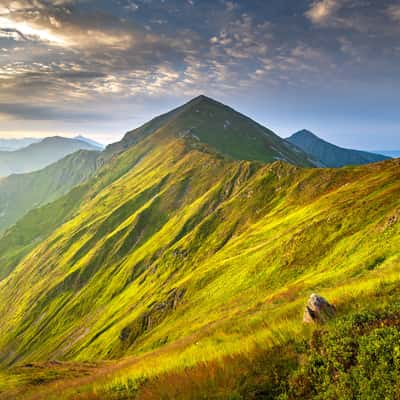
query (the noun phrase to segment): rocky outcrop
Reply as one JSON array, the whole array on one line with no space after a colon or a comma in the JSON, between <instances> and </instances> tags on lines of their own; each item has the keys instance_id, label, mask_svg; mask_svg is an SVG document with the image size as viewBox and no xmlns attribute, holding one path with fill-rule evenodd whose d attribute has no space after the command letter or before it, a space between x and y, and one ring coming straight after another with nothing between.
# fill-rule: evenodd
<instances>
[{"instance_id":1,"label":"rocky outcrop","mask_svg":"<svg viewBox=\"0 0 400 400\"><path fill-rule=\"evenodd\" d=\"M305 308L303 318L303 323L323 323L335 316L336 311L335 306L330 304L325 298L316 294L312 294L309 299Z\"/></svg>"},{"instance_id":2,"label":"rocky outcrop","mask_svg":"<svg viewBox=\"0 0 400 400\"><path fill-rule=\"evenodd\" d=\"M130 324L122 329L119 336L120 341L126 346L132 345L139 337L157 326L169 315L174 311L182 301L186 292L186 288L178 288L171 291L165 300L154 304L149 309L149 310L143 313Z\"/></svg>"}]
</instances>

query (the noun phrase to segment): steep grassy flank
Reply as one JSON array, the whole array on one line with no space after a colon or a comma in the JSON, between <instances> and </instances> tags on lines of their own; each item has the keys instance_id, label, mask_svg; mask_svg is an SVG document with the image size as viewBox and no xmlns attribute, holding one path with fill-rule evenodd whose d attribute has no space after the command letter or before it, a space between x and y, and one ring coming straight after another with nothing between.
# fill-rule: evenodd
<instances>
[{"instance_id":1,"label":"steep grassy flank","mask_svg":"<svg viewBox=\"0 0 400 400\"><path fill-rule=\"evenodd\" d=\"M90 178L85 182L72 189L68 194L45 206L34 209L30 211L0 237L0 278L6 277L18 264L25 255L36 246L47 238L54 230L67 221L74 215L83 203L93 198L103 189L113 182L117 180L137 164L155 143L148 141L137 148L133 149L130 153L108 161L106 166L97 170L96 175Z\"/></svg>"},{"instance_id":2,"label":"steep grassy flank","mask_svg":"<svg viewBox=\"0 0 400 400\"><path fill-rule=\"evenodd\" d=\"M11 228L4 233L0 239L0 279L6 278L18 264L26 254L43 241L57 228L72 217L73 213L77 210L89 188L88 184L75 187L71 192L50 204L44 206L30 211Z\"/></svg>"},{"instance_id":3,"label":"steep grassy flank","mask_svg":"<svg viewBox=\"0 0 400 400\"><path fill-rule=\"evenodd\" d=\"M6 178L0 179L0 233L12 225L25 214L30 210L50 202L69 192L72 187L83 182L95 172L97 160L99 153L92 151L81 150L39 171L26 174L16 175L12 175Z\"/></svg>"},{"instance_id":4,"label":"steep grassy flank","mask_svg":"<svg viewBox=\"0 0 400 400\"><path fill-rule=\"evenodd\" d=\"M140 399L257 398L281 393L278 383L291 375L303 354L298 348L311 329L301 323L302 310L310 292L318 292L335 304L340 316L377 301L390 302L391 291L400 284L400 160L340 169L305 169L280 161L268 164L251 161L239 161L215 151L215 146L200 141L192 134L176 135L178 118L174 117L164 126L142 135L121 153L106 153L107 163L91 178L57 201L32 211L11 228L0 241L0 316L0 365L17 369L0 372L0 394L28 399L57 398L126 399L138 395ZM89 362L112 359L89 373L94 375L75 378L76 364L54 367L44 364L44 374L33 371L46 385L25 383L27 363L54 360ZM269 389L259 392L260 378ZM210 100L200 105L208 110ZM243 397L248 390L254 397ZM274 369L264 367L268 361Z\"/></svg>"},{"instance_id":5,"label":"steep grassy flank","mask_svg":"<svg viewBox=\"0 0 400 400\"><path fill-rule=\"evenodd\" d=\"M400 182L398 161L342 170L303 170L278 162L269 166L218 159L215 155L194 150L183 141L172 141L160 149L154 148L130 171L97 193L73 218L35 249L1 285L1 305L6 298L12 300L1 310L3 363L55 359L89 360L135 354L141 357L115 364L108 373L100 372L90 379L66 382L59 391L56 386L45 387L46 398L77 398L77 386L83 398L125 398L141 390L140 398L196 398L213 394L218 398L228 398L236 388L238 366L247 380L241 382L243 393L250 391L251 374L260 374L253 385L263 379L271 385L269 370L262 361L288 375L297 363L296 348L290 344L293 339L307 336L308 328L301 325L301 312L309 292L318 291L335 303L340 314L375 303L374 293L386 294L399 284L400 253L399 202ZM135 148L124 155L124 164L136 160ZM174 380L187 382L180 390L172 390Z\"/></svg>"},{"instance_id":6,"label":"steep grassy flank","mask_svg":"<svg viewBox=\"0 0 400 400\"><path fill-rule=\"evenodd\" d=\"M166 114L160 116L139 128L127 133L121 141L107 147L104 157L106 159L125 150L150 135L156 133L161 136L173 136L182 138L187 137L207 145L221 153L238 160L253 160L265 162L272 162L278 160L283 160L296 165L307 166L314 166L313 161L304 153L300 149L281 139L271 131L225 105L204 96L199 96L186 104Z\"/></svg>"},{"instance_id":7,"label":"steep grassy flank","mask_svg":"<svg viewBox=\"0 0 400 400\"><path fill-rule=\"evenodd\" d=\"M283 317L291 319L298 313L301 302L310 290L345 285L352 281L373 283L376 270L393 271L398 262L399 163L395 161L363 168L335 170L304 170L279 162L269 165L230 161L203 150L193 149L193 142L171 138L160 145L160 138L155 136L139 146L131 148L116 162L134 167L108 184L109 174L118 170L117 165L101 174L93 192L85 194L86 200L74 216L31 252L0 285L2 324L1 346L3 364L52 358L82 359L115 358L126 354L148 351L186 337L204 341L205 349L226 342L227 349L233 349L258 335L263 336L264 327ZM147 147L146 156L138 156ZM283 302L280 307L273 306L275 302Z\"/></svg>"}]
</instances>

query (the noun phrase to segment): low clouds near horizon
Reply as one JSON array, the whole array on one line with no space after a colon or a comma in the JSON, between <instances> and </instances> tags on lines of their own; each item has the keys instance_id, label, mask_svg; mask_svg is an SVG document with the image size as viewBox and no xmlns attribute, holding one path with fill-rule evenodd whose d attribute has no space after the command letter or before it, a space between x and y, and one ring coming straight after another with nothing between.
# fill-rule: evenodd
<instances>
[{"instance_id":1,"label":"low clouds near horizon","mask_svg":"<svg viewBox=\"0 0 400 400\"><path fill-rule=\"evenodd\" d=\"M200 93L205 93L237 107L284 135L296 128L324 129L327 135L343 144L352 144L344 138L351 133L359 138L375 133L376 137L362 146L376 146L381 140L383 148L397 140L400 124L395 118L397 94L400 88L397 69L400 59L400 6L397 1L335 0L274 0L267 2L260 0L52 0L2 0L0 7L0 119L2 123L0 134L8 135L44 131L97 134L107 141L151 117Z\"/></svg>"}]
</instances>

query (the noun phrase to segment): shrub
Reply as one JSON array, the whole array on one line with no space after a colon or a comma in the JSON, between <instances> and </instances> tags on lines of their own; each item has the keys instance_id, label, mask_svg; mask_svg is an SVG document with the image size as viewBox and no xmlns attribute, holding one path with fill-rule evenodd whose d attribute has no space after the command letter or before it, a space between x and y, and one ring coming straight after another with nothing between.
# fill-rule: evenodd
<instances>
[{"instance_id":1,"label":"shrub","mask_svg":"<svg viewBox=\"0 0 400 400\"><path fill-rule=\"evenodd\" d=\"M400 397L400 308L397 304L386 311L378 313L366 312L358 313L337 321L331 326L315 332L312 337L304 365L294 372L290 378L287 398L322 399L348 400L353 399L367 400L371 399L396 399Z\"/></svg>"}]
</instances>

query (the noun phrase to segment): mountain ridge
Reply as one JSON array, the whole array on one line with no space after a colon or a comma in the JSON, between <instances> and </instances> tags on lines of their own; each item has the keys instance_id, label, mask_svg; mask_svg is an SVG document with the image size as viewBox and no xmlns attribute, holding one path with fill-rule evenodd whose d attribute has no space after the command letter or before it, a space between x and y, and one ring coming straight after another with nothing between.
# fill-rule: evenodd
<instances>
[{"instance_id":1,"label":"mountain ridge","mask_svg":"<svg viewBox=\"0 0 400 400\"><path fill-rule=\"evenodd\" d=\"M14 151L40 141L42 139L38 138L25 137L23 138L1 138L0 136L0 151Z\"/></svg>"},{"instance_id":2,"label":"mountain ridge","mask_svg":"<svg viewBox=\"0 0 400 400\"><path fill-rule=\"evenodd\" d=\"M360 176L371 183L371 187L363 186L361 192L377 190L376 173L380 171L390 174L382 179L395 188L390 176L398 173L398 164L392 161L362 169L314 170L302 169L279 161L264 165L247 161L229 160L190 146L181 138L170 137L163 143L150 136L145 144L141 142L133 146L86 184L77 210L65 220L62 216L63 224L14 270L6 281L12 292L3 285L0 293L13 298L25 290L22 282L16 289L12 282L16 279L21 282L21 271L30 276L29 284L35 296L26 304L37 304L33 310L24 312L25 317L19 326L22 342L11 352L32 353L33 358L47 353L53 357L120 357L139 343L132 336L131 342L121 343L118 333L135 321L152 301L161 301L166 292L175 288L194 291L195 283L181 287L180 282L190 265L204 265L206 274L209 257L222 262L239 237L247 237L253 229L260 229L272 215L281 215L270 227L274 229L287 218L286 214L293 209L295 219L296 210L318 201L325 202L327 192L336 200L339 213L343 200L338 202L343 189L350 194L358 184ZM88 300L93 292L104 294L96 300L104 315L101 319L92 320L90 332L65 351L59 347L66 339L63 335L82 331L81 318L85 315L85 324L97 314ZM38 326L31 325L40 310L53 308L60 300L59 293L65 293L70 300L58 311L55 323L69 314L76 325L59 326L57 335L49 314ZM180 266L176 276L159 294L151 295L155 287L168 281L165 275L173 265ZM119 314L116 324L100 336L96 333L104 328L105 319L110 319L110 312ZM132 315L126 310L128 297L130 302L146 301ZM288 263L299 268L307 268L300 253ZM282 271L279 285L268 284L277 291L283 282L289 284L291 277ZM137 291L144 277L149 280L147 292ZM3 310L5 327L13 310ZM35 290L36 285L47 287L47 296ZM46 336L41 325L51 327L52 337ZM1 346L8 349L9 332L3 339ZM231 282L232 295L242 284ZM71 311L81 303L79 318ZM311 217L307 216L302 226L308 233L307 222ZM55 280L48 273L53 270L59 277ZM163 279L156 277L159 267L162 272ZM67 196L60 202L74 203ZM148 333L157 336L162 333L152 330ZM121 168L123 175L116 174L115 168ZM390 210L394 198L384 208ZM113 175L112 181L108 183L108 173ZM93 179L105 182L93 185ZM272 278L275 263L268 275ZM148 147L143 158L143 145ZM46 225L46 218L40 217L41 222ZM268 235L265 240L272 245ZM126 163L134 167L126 169ZM120 295L126 297L123 304ZM352 229L354 222L346 229ZM319 226L316 221L311 226ZM142 344L147 349L145 340Z\"/></svg>"},{"instance_id":3,"label":"mountain ridge","mask_svg":"<svg viewBox=\"0 0 400 400\"><path fill-rule=\"evenodd\" d=\"M280 388L280 382L288 378L282 364L282 347L294 353L283 361L295 366L303 358L294 351L314 342L314 329L301 323L304 305L310 294L318 292L335 305L338 317L358 308L360 298L370 298L370 302L390 298L393 288L399 284L400 242L400 160L386 160L379 163L341 168L304 168L279 159L269 163L235 158L221 150L227 142L223 140L215 144L199 127L199 117L216 121L217 132L224 132L225 112L214 118L209 116L214 104L193 103L194 119L178 113L166 114L141 127L99 156L104 162L96 161L96 173L55 201L29 211L0 237L0 366L9 368L0 378L0 397L15 393L15 399L109 399L209 398L226 387L240 386L251 373L254 360L258 355L265 370L269 369L270 351L275 351L279 360L264 383L256 374L254 388L240 387L240 392L254 396ZM73 378L94 363L101 365L97 376ZM25 368L31 374L27 384L20 376ZM64 382L57 371L60 366L67 369ZM233 390L221 393L220 398L232 398ZM242 118L229 113L233 126ZM204 375L205 382L199 394L199 383ZM238 357L248 358L244 364L236 361ZM226 382L216 386L216 376ZM160 386L165 379L169 385Z\"/></svg>"},{"instance_id":4,"label":"mountain ridge","mask_svg":"<svg viewBox=\"0 0 400 400\"><path fill-rule=\"evenodd\" d=\"M314 165L311 159L299 149L286 142L270 130L228 106L204 95L200 95L181 106L157 117L140 127L128 132L121 141L107 146L104 153L105 158L118 154L152 134L157 134L161 137L173 136L190 139L209 146L222 154L238 160L248 160L266 162L271 162L281 159L296 165L309 166Z\"/></svg>"},{"instance_id":5,"label":"mountain ridge","mask_svg":"<svg viewBox=\"0 0 400 400\"><path fill-rule=\"evenodd\" d=\"M390 158L383 155L357 150L343 148L328 142L309 131L305 129L297 132L288 138L286 140L304 151L316 160L320 162L322 166L333 168L342 167L348 165L359 165L382 161Z\"/></svg>"},{"instance_id":6,"label":"mountain ridge","mask_svg":"<svg viewBox=\"0 0 400 400\"><path fill-rule=\"evenodd\" d=\"M73 138L73 139L82 141L89 144L93 146L99 150L103 150L105 147L106 146L94 140L81 135L79 135L74 137Z\"/></svg>"},{"instance_id":7,"label":"mountain ridge","mask_svg":"<svg viewBox=\"0 0 400 400\"><path fill-rule=\"evenodd\" d=\"M8 176L12 174L20 174L39 170L61 159L67 155L79 150L98 150L97 148L83 141L57 136L52 137L47 137L40 141L15 151L7 152L0 152L0 176Z\"/></svg>"},{"instance_id":8,"label":"mountain ridge","mask_svg":"<svg viewBox=\"0 0 400 400\"><path fill-rule=\"evenodd\" d=\"M13 174L4 178L0 178L0 234L6 229L12 225L27 212L32 209L55 200L65 194L75 186L83 182L94 173L97 167L97 160L99 156L99 152L86 150L79 150L73 153L41 170L23 174ZM26 195L27 188L30 188L29 196Z\"/></svg>"}]
</instances>

